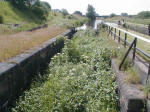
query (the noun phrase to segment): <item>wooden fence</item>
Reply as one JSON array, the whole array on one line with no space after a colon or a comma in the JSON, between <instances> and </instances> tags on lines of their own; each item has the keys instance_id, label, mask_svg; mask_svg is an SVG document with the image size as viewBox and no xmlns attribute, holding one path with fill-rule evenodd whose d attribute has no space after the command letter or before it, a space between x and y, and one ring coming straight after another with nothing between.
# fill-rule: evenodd
<instances>
[{"instance_id":1,"label":"wooden fence","mask_svg":"<svg viewBox=\"0 0 150 112\"><path fill-rule=\"evenodd\" d=\"M150 40L145 38L141 36L139 36L135 34L129 32L114 26L109 23L104 23L107 27L108 35L110 35L114 37L114 39L118 38L118 42L120 43L122 41L124 45L125 48L128 44L129 46L129 48L126 53L119 67L120 71L121 69L121 68L126 59L129 54L129 53L133 48L133 56L132 60L134 63L136 53L138 52L142 54L148 58L149 60L150 58L150 54L149 54L143 50L137 47L137 41L140 40L150 44ZM127 39L129 35L133 37L134 38L133 42L129 42ZM148 73L148 77L150 74L150 64L149 62ZM122 38L121 33L125 33L125 36L123 37ZM117 35L117 31L118 29L119 33Z\"/></svg>"}]
</instances>

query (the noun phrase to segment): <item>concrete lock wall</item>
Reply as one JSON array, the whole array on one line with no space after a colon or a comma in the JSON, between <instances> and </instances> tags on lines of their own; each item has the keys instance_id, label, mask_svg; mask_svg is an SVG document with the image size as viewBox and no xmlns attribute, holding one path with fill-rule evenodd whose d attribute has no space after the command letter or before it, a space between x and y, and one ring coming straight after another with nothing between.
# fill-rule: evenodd
<instances>
[{"instance_id":1,"label":"concrete lock wall","mask_svg":"<svg viewBox=\"0 0 150 112\"><path fill-rule=\"evenodd\" d=\"M10 59L6 62L0 63L0 110L1 110L10 102L11 102L16 99L16 98L21 92L29 87L31 83L32 79L33 76L39 72L43 72L41 71L47 66L50 61L51 57L55 55L56 53L60 52L64 45L64 40L56 41L56 37L54 38L49 40L39 46L26 51L26 52ZM75 29L71 29L73 30L69 30L62 34L64 36L68 36L70 39L75 32Z\"/></svg>"}]
</instances>

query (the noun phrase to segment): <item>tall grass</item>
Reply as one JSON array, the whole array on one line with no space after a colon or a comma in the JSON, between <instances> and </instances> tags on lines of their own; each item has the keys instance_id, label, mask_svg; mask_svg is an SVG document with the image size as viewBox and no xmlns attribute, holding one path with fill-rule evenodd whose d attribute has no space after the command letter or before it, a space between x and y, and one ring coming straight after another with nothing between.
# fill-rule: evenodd
<instances>
[{"instance_id":1,"label":"tall grass","mask_svg":"<svg viewBox=\"0 0 150 112\"><path fill-rule=\"evenodd\" d=\"M51 112L55 111L60 112L99 112L97 111L106 112L117 112L118 110L117 103L118 99L117 95L115 91L116 87L116 84L114 80L114 75L110 68L110 62L112 54L112 46L108 46L106 45L109 39L109 38L104 39L99 37L95 37L94 31L89 30L87 31L83 31L79 32L75 35L73 40L65 40L65 46L62 52L56 55L52 60L49 66L49 73L48 78L42 85L31 88L30 90L25 92L24 96L21 96L15 107L10 110L13 112L19 111L24 112L40 111L43 112Z\"/></svg>"},{"instance_id":2,"label":"tall grass","mask_svg":"<svg viewBox=\"0 0 150 112\"><path fill-rule=\"evenodd\" d=\"M0 38L0 51L1 51L0 55L0 59L1 63L2 61L6 61L8 58L13 57L19 54L24 52L24 51L32 48L33 47L37 46L50 39L58 35L66 30L65 28L54 26L52 26L50 27L38 30L31 32L21 32L16 34L6 35L1 35Z\"/></svg>"}]
</instances>

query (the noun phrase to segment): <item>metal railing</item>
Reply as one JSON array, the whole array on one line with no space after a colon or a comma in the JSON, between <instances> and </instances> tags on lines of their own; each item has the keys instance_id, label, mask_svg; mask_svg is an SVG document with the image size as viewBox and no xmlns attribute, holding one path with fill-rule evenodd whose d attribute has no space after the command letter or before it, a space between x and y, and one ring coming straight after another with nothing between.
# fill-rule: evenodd
<instances>
[{"instance_id":1,"label":"metal railing","mask_svg":"<svg viewBox=\"0 0 150 112\"><path fill-rule=\"evenodd\" d=\"M129 48L126 53L120 65L119 66L120 71L121 69L121 68L126 59L129 54L129 53L133 48L133 55L132 62L134 63L136 52L138 52L142 54L148 58L149 60L150 58L150 54L147 53L141 49L137 47L137 39L144 41L148 43L150 43L150 40L145 38L131 33L116 27L110 25L106 23L103 23L107 26L108 30L107 28L108 33L108 37L110 35L114 37L114 41L115 40L117 36L118 38L118 42L120 43L122 41L124 45L125 48L128 44L129 46ZM134 39L132 43L127 40L128 35L132 36L133 38L134 36ZM150 74L150 62L149 64L148 71L148 75L147 80ZM121 32L125 33L124 39L122 36L121 38ZM119 33L117 35L117 31L118 29Z\"/></svg>"}]
</instances>

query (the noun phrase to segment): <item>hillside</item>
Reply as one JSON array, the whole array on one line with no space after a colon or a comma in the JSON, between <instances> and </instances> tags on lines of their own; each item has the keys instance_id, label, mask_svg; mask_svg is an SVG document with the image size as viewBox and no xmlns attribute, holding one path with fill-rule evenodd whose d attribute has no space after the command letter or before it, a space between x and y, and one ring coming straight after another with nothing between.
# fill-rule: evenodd
<instances>
[{"instance_id":1,"label":"hillside","mask_svg":"<svg viewBox=\"0 0 150 112\"><path fill-rule=\"evenodd\" d=\"M9 24L21 24L39 22L39 20L36 16L35 14L28 10L21 11L14 7L11 3L7 2L5 2L1 1L0 4L0 15L3 16L4 20L4 23Z\"/></svg>"},{"instance_id":2,"label":"hillside","mask_svg":"<svg viewBox=\"0 0 150 112\"><path fill-rule=\"evenodd\" d=\"M68 15L65 17L60 13L55 13L51 11L50 10L47 22L41 22L41 21L32 11L28 9L22 10L20 10L15 7L10 3L8 2L0 1L0 16L2 16L4 20L4 24L0 24L0 35L5 34L10 34L26 30L39 26L42 24L56 25L63 26L68 27L66 28L73 26L80 25L80 23L82 20L83 22L85 18L77 16L72 15ZM14 27L13 24L19 24L19 27Z\"/></svg>"},{"instance_id":3,"label":"hillside","mask_svg":"<svg viewBox=\"0 0 150 112\"><path fill-rule=\"evenodd\" d=\"M24 51L32 48L33 47L37 46L42 43L56 36L65 31L69 28L78 26L82 25L85 21L86 19L83 17L75 15L71 15L63 16L62 13L58 13L50 11L49 14L48 18L47 16L47 21L43 23L44 24L48 24L48 26L47 28L39 29L35 31L30 32L26 32L23 30L27 30L36 27L40 25L41 26L42 24L39 24L39 19L32 12L28 10L24 11L20 11L16 8L11 5L10 3L6 2L0 2L0 16L1 14L4 18L4 24L0 24L0 51L4 53L2 54L0 54L0 61L2 61L6 60L11 57L13 57L19 54L24 52ZM20 26L16 28L15 28L11 25L5 25L8 24L20 24Z\"/></svg>"},{"instance_id":4,"label":"hillside","mask_svg":"<svg viewBox=\"0 0 150 112\"><path fill-rule=\"evenodd\" d=\"M25 30L30 29L34 27L37 27L41 22L41 20L37 18L37 17L34 13L29 10L25 9L27 10L21 10L21 11L13 6L12 4L8 2L0 1L0 16L2 16L4 21L4 22L3 26L1 23L0 27L1 31L0 29L0 34L16 33L16 32ZM13 27L13 24L19 24L20 27L18 28Z\"/></svg>"}]
</instances>

